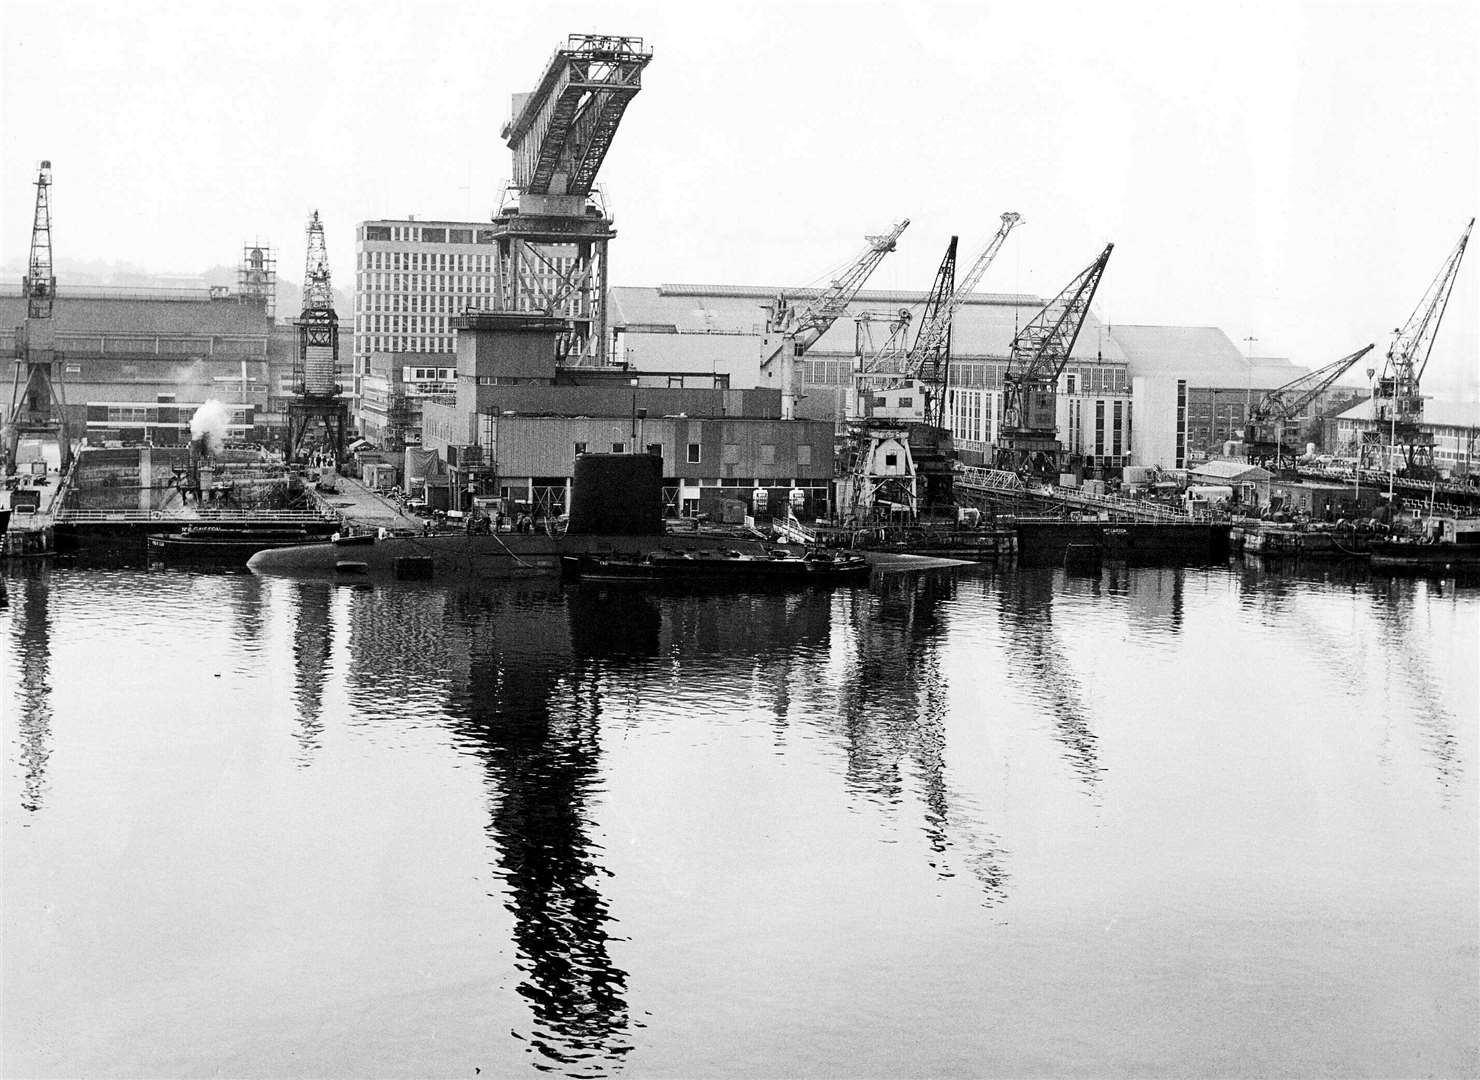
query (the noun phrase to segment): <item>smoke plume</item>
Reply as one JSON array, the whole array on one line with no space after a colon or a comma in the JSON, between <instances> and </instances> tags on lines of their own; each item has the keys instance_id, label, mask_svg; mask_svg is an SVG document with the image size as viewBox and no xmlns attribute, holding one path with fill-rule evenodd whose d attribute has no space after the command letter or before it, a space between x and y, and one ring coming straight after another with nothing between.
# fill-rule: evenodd
<instances>
[{"instance_id":1,"label":"smoke plume","mask_svg":"<svg viewBox=\"0 0 1480 1080\"><path fill-rule=\"evenodd\" d=\"M218 399L209 399L197 409L190 422L192 443L198 443L206 456L216 457L224 447L228 431L229 411Z\"/></svg>"}]
</instances>

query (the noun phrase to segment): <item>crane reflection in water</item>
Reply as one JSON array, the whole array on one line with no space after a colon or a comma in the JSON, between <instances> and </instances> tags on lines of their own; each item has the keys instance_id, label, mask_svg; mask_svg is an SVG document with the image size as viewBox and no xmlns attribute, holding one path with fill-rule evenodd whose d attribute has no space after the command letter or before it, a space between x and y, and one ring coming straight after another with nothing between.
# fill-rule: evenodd
<instances>
[{"instance_id":1,"label":"crane reflection in water","mask_svg":"<svg viewBox=\"0 0 1480 1080\"><path fill-rule=\"evenodd\" d=\"M49 606L49 585L44 567L32 566L19 580L20 602L11 626L20 661L20 671L17 686L17 724L19 731L17 758L22 774L20 800L22 808L33 813L41 809L46 789L46 771L52 748L51 621Z\"/></svg>"}]
</instances>

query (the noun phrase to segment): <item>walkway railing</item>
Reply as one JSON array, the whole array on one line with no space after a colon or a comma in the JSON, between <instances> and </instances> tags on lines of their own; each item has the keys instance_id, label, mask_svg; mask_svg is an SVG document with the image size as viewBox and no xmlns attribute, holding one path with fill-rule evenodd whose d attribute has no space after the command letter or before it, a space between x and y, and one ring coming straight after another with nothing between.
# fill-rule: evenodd
<instances>
[{"instance_id":1,"label":"walkway railing","mask_svg":"<svg viewBox=\"0 0 1480 1080\"><path fill-rule=\"evenodd\" d=\"M185 510L149 511L134 509L100 510L63 509L53 516L56 524L107 524L178 523L185 522L206 524L260 522L293 524L331 521L336 519L317 512L304 510L257 510L190 508Z\"/></svg>"},{"instance_id":2,"label":"walkway railing","mask_svg":"<svg viewBox=\"0 0 1480 1080\"><path fill-rule=\"evenodd\" d=\"M1025 497L1033 497L1098 513L1108 513L1115 519L1158 522L1189 522L1195 520L1193 515L1164 505L1116 496L1091 494L1080 489L1046 485L1031 488L1018 474L1002 470L968 466L955 474L955 486L980 492Z\"/></svg>"}]
</instances>

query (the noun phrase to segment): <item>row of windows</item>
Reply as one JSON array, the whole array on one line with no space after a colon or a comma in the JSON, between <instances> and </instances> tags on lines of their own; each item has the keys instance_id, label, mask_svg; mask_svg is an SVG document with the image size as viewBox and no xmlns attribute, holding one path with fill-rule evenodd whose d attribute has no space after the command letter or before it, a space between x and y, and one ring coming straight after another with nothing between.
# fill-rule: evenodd
<instances>
[{"instance_id":1,"label":"row of windows","mask_svg":"<svg viewBox=\"0 0 1480 1080\"><path fill-rule=\"evenodd\" d=\"M370 309L390 310L385 305L391 301L416 300L426 301L427 297L410 296L406 294L429 294L437 296L487 294L492 292L493 276L488 274L424 274L364 273L357 276L356 289L357 298L363 301L360 305L361 310Z\"/></svg>"},{"instance_id":2,"label":"row of windows","mask_svg":"<svg viewBox=\"0 0 1480 1080\"><path fill-rule=\"evenodd\" d=\"M722 464L738 465L740 461L740 444L727 443L722 445ZM760 444L758 448L758 464L771 465L776 463L776 447L772 444ZM702 444L690 441L686 446L686 461L690 464L702 464ZM812 462L812 449L810 445L803 444L796 447L796 465L809 466ZM588 442L578 441L574 443L576 455L590 452ZM612 443L612 453L626 453L626 443ZM662 444L651 444L647 451L661 456Z\"/></svg>"},{"instance_id":3,"label":"row of windows","mask_svg":"<svg viewBox=\"0 0 1480 1080\"><path fill-rule=\"evenodd\" d=\"M361 271L413 271L427 273L485 273L493 270L495 254L462 254L439 252L415 252L369 251L358 253L356 270Z\"/></svg>"},{"instance_id":4,"label":"row of windows","mask_svg":"<svg viewBox=\"0 0 1480 1080\"><path fill-rule=\"evenodd\" d=\"M355 340L357 353L364 357L376 352L425 353L431 354L455 352L455 335L390 334L357 334Z\"/></svg>"},{"instance_id":5,"label":"row of windows","mask_svg":"<svg viewBox=\"0 0 1480 1080\"><path fill-rule=\"evenodd\" d=\"M407 333L430 334L450 337L452 331L449 325L450 317L443 315L366 315L357 317L356 326L357 333Z\"/></svg>"},{"instance_id":6,"label":"row of windows","mask_svg":"<svg viewBox=\"0 0 1480 1080\"><path fill-rule=\"evenodd\" d=\"M414 225L363 225L359 231L359 238L364 241L381 242L412 243L491 244L495 242L495 231L489 228L463 228L440 226Z\"/></svg>"},{"instance_id":7,"label":"row of windows","mask_svg":"<svg viewBox=\"0 0 1480 1080\"><path fill-rule=\"evenodd\" d=\"M1130 385L1126 369L1118 366L1086 365L1065 372L1065 391L1070 394L1111 394L1124 391ZM956 387L974 389L1001 389L1007 361L953 359L950 368L950 384ZM810 386L851 386L856 365L852 359L817 359L803 360L798 368L804 383Z\"/></svg>"}]
</instances>

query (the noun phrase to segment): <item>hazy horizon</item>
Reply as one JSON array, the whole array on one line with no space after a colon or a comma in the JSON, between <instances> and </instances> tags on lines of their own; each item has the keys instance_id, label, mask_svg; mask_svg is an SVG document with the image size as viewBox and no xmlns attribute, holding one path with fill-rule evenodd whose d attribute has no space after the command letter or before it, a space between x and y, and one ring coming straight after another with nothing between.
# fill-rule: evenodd
<instances>
[{"instance_id":1,"label":"hazy horizon","mask_svg":"<svg viewBox=\"0 0 1480 1080\"><path fill-rule=\"evenodd\" d=\"M1117 245L1094 307L1107 322L1216 326L1257 353L1317 368L1371 341L1385 352L1480 204L1480 5L1442 0L1417 4L1265 2L1215 9L1165 3L1005 5L745 2L717 9L613 0L594 23L589 6L561 3L505 13L433 1L414 10L362 0L329 11L266 0L248 10L215 11L155 0L123 6L65 0L35 8L5 1L0 109L0 263L9 275L25 261L37 161L52 160L55 259L129 263L158 276L231 263L248 238L272 243L283 278L299 275L309 212L321 211L338 289L353 293L353 226L374 218L488 219L511 169L500 133L514 94L530 90L571 32L641 35L655 53L599 176L620 233L611 248L611 284L642 287L672 282L801 286L821 281L860 250L864 237L908 216L913 223L869 287L925 291L950 234L972 258L1006 209L1025 216L979 290L1051 296L1109 240ZM1428 394L1480 398L1480 276L1468 252L1424 379Z\"/></svg>"}]
</instances>

